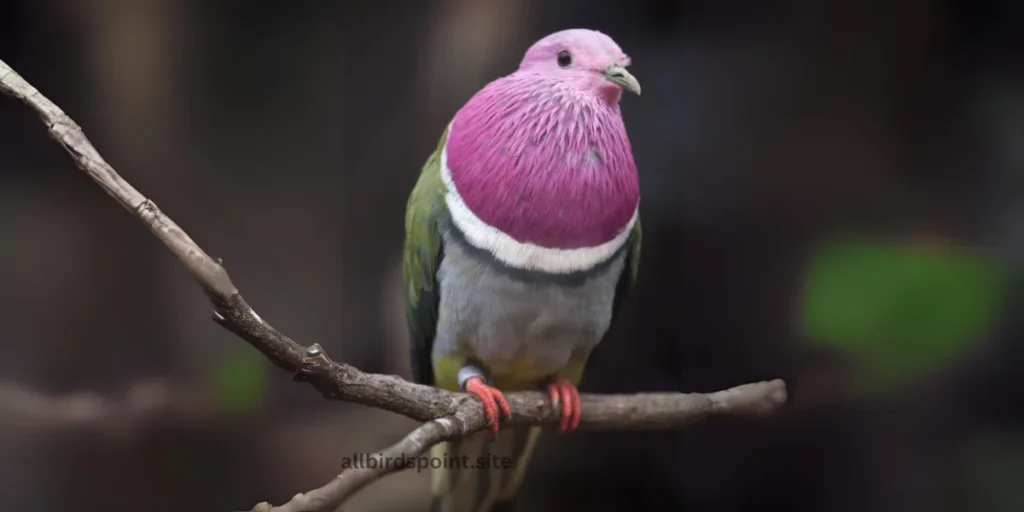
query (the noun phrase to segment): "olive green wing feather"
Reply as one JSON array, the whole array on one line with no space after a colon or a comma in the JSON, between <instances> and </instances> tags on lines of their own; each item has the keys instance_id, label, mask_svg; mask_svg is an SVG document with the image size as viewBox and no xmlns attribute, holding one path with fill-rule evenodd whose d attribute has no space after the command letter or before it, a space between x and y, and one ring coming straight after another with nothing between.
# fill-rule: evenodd
<instances>
[{"instance_id":1,"label":"olive green wing feather","mask_svg":"<svg viewBox=\"0 0 1024 512\"><path fill-rule=\"evenodd\" d=\"M618 316L625 302L630 295L635 285L638 275L641 249L642 235L641 221L638 217L627 240L625 250L627 251L624 269L616 287L615 294L613 299L612 318L613 323Z\"/></svg>"},{"instance_id":2,"label":"olive green wing feather","mask_svg":"<svg viewBox=\"0 0 1024 512\"><path fill-rule=\"evenodd\" d=\"M440 284L437 279L437 273L443 254L443 249L440 220L446 209L444 198L445 187L440 174L440 158L446 135L445 131L436 149L423 166L420 176L407 202L402 273L405 287L406 315L410 337L411 363L414 380L420 383L433 385L434 379L431 354L437 325L438 311L440 301Z\"/></svg>"}]
</instances>

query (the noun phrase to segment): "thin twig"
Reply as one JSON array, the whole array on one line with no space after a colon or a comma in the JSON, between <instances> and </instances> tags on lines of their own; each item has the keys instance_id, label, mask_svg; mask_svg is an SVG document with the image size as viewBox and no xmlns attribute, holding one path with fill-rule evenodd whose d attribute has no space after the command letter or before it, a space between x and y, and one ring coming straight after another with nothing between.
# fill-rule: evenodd
<instances>
[{"instance_id":1,"label":"thin twig","mask_svg":"<svg viewBox=\"0 0 1024 512\"><path fill-rule=\"evenodd\" d=\"M377 464L365 464L345 470L324 486L309 492L296 495L286 504L276 507L264 502L257 505L252 511L297 512L335 510L344 500L366 485L388 474L416 466L418 457L439 442L459 436L464 429L461 420L452 418L439 418L425 423L414 430L399 442L376 454L370 455Z\"/></svg>"},{"instance_id":2,"label":"thin twig","mask_svg":"<svg viewBox=\"0 0 1024 512\"><path fill-rule=\"evenodd\" d=\"M296 379L313 385L325 398L347 401L388 410L426 423L385 451L394 461L417 457L439 441L456 438L483 429L487 425L480 403L468 395L412 383L396 376L366 373L344 363L332 361L317 343L305 348L266 323L245 301L222 265L213 259L151 201L124 180L98 153L78 124L7 65L0 60L0 89L36 109L52 136L73 157L75 164L151 230L188 269L213 303L215 321L254 346L278 366L293 373ZM772 413L787 400L784 381L775 380L741 386L711 394L655 393L628 395L582 395L581 429L676 429L716 414L756 416ZM272 510L276 512L333 510L352 494L369 483L404 466L393 464L377 469L354 468L344 471L322 488L298 495L280 508L261 503L252 510ZM541 392L519 392L506 395L514 415L506 424L555 425L559 415Z\"/></svg>"}]
</instances>

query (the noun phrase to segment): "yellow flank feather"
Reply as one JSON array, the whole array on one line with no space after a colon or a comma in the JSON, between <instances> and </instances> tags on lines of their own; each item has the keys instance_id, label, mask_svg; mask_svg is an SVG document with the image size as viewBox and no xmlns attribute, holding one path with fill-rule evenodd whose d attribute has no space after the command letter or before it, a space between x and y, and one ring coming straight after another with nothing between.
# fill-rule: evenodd
<instances>
[{"instance_id":1,"label":"yellow flank feather","mask_svg":"<svg viewBox=\"0 0 1024 512\"><path fill-rule=\"evenodd\" d=\"M514 499L524 476L541 429L537 427L501 427L496 436L486 429L456 441L439 443L432 448L431 455L439 460L454 461L437 469L432 469L432 491L434 498L432 512L492 512L503 503L509 503ZM504 392L542 389L549 374L540 374L529 359L517 358L507 363L491 368L491 385ZM452 391L460 391L457 380L458 371L469 362L469 354L460 354L447 357L434 357L433 364L436 386ZM568 365L555 376L579 385L586 361L586 354L575 354Z\"/></svg>"}]
</instances>

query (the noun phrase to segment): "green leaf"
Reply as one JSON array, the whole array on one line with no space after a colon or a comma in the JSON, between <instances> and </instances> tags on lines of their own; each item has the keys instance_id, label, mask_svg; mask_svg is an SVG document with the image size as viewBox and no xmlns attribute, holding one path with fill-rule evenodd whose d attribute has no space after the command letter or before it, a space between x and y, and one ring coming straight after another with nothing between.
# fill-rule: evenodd
<instances>
[{"instance_id":1,"label":"green leaf","mask_svg":"<svg viewBox=\"0 0 1024 512\"><path fill-rule=\"evenodd\" d=\"M220 400L226 409L242 412L256 408L262 398L265 386L268 368L265 357L256 350L250 347L242 347L232 352L225 362L216 371L216 385Z\"/></svg>"},{"instance_id":2,"label":"green leaf","mask_svg":"<svg viewBox=\"0 0 1024 512\"><path fill-rule=\"evenodd\" d=\"M801 321L806 334L816 341L834 346L853 356L857 364L859 385L871 388L885 387L942 368L963 356L970 345L989 329L998 316L1006 278L1002 269L985 257L951 249L888 246L857 241L842 240L826 244L815 257L809 270L801 311Z\"/></svg>"}]
</instances>

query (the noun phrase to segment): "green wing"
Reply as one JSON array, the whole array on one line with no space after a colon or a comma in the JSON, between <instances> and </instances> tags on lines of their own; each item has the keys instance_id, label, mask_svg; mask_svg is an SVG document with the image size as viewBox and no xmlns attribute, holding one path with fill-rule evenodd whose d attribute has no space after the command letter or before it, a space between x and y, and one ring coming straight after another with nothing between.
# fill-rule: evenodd
<instances>
[{"instance_id":1,"label":"green wing","mask_svg":"<svg viewBox=\"0 0 1024 512\"><path fill-rule=\"evenodd\" d=\"M626 300L633 290L638 274L639 268L642 237L641 221L638 217L627 241L627 253L625 267L619 280L616 289L613 301L612 320L613 322L620 312Z\"/></svg>"},{"instance_id":2,"label":"green wing","mask_svg":"<svg viewBox=\"0 0 1024 512\"><path fill-rule=\"evenodd\" d=\"M405 238L402 269L405 288L407 321L410 335L411 363L414 379L420 383L432 385L434 380L431 354L436 330L440 297L440 286L437 280L437 272L443 255L443 251L439 221L440 215L446 207L444 201L445 187L440 175L440 157L447 131L444 132L435 151L428 159L423 167L419 178L408 200L405 221Z\"/></svg>"}]
</instances>

